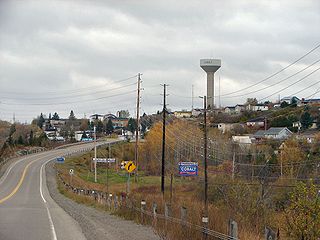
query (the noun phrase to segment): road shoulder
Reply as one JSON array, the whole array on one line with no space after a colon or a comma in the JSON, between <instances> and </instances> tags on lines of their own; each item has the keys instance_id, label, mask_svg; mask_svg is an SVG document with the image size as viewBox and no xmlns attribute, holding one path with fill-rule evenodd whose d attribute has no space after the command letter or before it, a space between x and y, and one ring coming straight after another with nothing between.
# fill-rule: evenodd
<instances>
[{"instance_id":1,"label":"road shoulder","mask_svg":"<svg viewBox=\"0 0 320 240\"><path fill-rule=\"evenodd\" d=\"M53 162L49 162L46 167L46 176L48 189L51 197L56 203L78 222L85 236L89 240L124 240L128 239L133 240L141 240L160 239L153 231L151 227L144 226L136 224L132 221L128 221L112 215L106 212L97 210L96 209L79 204L64 196L58 192L55 171L53 167Z\"/></svg>"}]
</instances>

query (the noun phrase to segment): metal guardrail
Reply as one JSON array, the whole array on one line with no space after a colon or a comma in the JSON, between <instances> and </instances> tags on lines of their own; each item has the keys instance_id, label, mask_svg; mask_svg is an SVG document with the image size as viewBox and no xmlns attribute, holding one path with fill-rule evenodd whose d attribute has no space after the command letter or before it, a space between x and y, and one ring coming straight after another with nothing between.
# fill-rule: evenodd
<instances>
[{"instance_id":1,"label":"metal guardrail","mask_svg":"<svg viewBox=\"0 0 320 240\"><path fill-rule=\"evenodd\" d=\"M188 222L182 219L176 218L153 212L145 210L135 207L132 200L126 196L120 195L119 196L100 191L94 190L93 189L77 188L64 181L64 180L59 172L57 172L57 176L67 190L71 190L75 194L81 195L88 196L94 199L98 204L104 204L108 205L110 210L112 209L112 202L113 204L113 209L116 210L123 207L133 210L141 214L144 214L151 217L158 219L163 219L172 223L177 223L195 230L221 240L238 240L240 239L214 230L209 229L199 225Z\"/></svg>"}]
</instances>

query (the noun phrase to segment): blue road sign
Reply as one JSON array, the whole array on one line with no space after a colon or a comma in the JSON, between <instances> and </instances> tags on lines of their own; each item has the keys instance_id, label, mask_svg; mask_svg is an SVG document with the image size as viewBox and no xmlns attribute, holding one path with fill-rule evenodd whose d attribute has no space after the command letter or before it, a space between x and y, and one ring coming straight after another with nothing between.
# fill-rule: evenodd
<instances>
[{"instance_id":1,"label":"blue road sign","mask_svg":"<svg viewBox=\"0 0 320 240\"><path fill-rule=\"evenodd\" d=\"M198 174L198 163L196 162L179 162L179 172L180 176L197 176Z\"/></svg>"},{"instance_id":2,"label":"blue road sign","mask_svg":"<svg viewBox=\"0 0 320 240\"><path fill-rule=\"evenodd\" d=\"M57 159L56 157L56 162L59 163L64 163L65 159L64 157L58 157Z\"/></svg>"},{"instance_id":3,"label":"blue road sign","mask_svg":"<svg viewBox=\"0 0 320 240\"><path fill-rule=\"evenodd\" d=\"M81 141L84 142L89 142L94 140L91 138L82 138Z\"/></svg>"}]
</instances>

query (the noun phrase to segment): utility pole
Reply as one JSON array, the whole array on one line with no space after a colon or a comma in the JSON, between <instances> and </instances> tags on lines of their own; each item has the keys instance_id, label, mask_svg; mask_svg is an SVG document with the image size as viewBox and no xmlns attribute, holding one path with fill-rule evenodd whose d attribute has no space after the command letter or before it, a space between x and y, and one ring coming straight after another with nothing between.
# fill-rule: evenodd
<instances>
[{"instance_id":1,"label":"utility pole","mask_svg":"<svg viewBox=\"0 0 320 240\"><path fill-rule=\"evenodd\" d=\"M162 160L161 177L161 191L164 199L165 181L165 143L166 137L165 139L166 129L166 93L166 89L167 85L165 84L163 84L164 89L163 98L163 123L162 140Z\"/></svg>"},{"instance_id":2,"label":"utility pole","mask_svg":"<svg viewBox=\"0 0 320 240\"><path fill-rule=\"evenodd\" d=\"M192 83L192 112L194 109L194 86Z\"/></svg>"},{"instance_id":3,"label":"utility pole","mask_svg":"<svg viewBox=\"0 0 320 240\"><path fill-rule=\"evenodd\" d=\"M219 77L219 109L221 109L221 83L220 74Z\"/></svg>"},{"instance_id":4,"label":"utility pole","mask_svg":"<svg viewBox=\"0 0 320 240\"><path fill-rule=\"evenodd\" d=\"M94 179L96 183L97 181L97 155L96 140L96 126L94 126L94 160L95 158L94 163Z\"/></svg>"},{"instance_id":5,"label":"utility pole","mask_svg":"<svg viewBox=\"0 0 320 240\"><path fill-rule=\"evenodd\" d=\"M200 97L204 99L204 172L204 214L202 218L202 221L204 229L203 239L207 239L207 233L206 231L208 227L208 178L207 169L208 165L207 152L208 145L207 140L207 98L206 96L202 97Z\"/></svg>"},{"instance_id":6,"label":"utility pole","mask_svg":"<svg viewBox=\"0 0 320 240\"><path fill-rule=\"evenodd\" d=\"M267 131L267 118L265 116L264 121L264 130Z\"/></svg>"},{"instance_id":7,"label":"utility pole","mask_svg":"<svg viewBox=\"0 0 320 240\"><path fill-rule=\"evenodd\" d=\"M107 167L107 174L106 181L107 189L107 193L109 193L109 166L110 162L109 162L111 158L111 145L109 142L108 147L108 152Z\"/></svg>"},{"instance_id":8,"label":"utility pole","mask_svg":"<svg viewBox=\"0 0 320 240\"><path fill-rule=\"evenodd\" d=\"M142 74L138 73L137 94L137 101L136 105L137 107L136 111L137 125L136 133L135 150L135 161L136 167L135 178L135 182L137 182L138 168L138 144L139 140L140 120L139 112L140 106L140 91L141 75Z\"/></svg>"}]
</instances>

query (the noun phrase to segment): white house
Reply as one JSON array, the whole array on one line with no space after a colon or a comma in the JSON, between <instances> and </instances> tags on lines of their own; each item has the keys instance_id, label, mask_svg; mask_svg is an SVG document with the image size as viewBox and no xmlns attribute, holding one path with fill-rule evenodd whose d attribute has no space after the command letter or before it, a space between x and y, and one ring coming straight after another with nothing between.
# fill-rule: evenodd
<instances>
[{"instance_id":1,"label":"white house","mask_svg":"<svg viewBox=\"0 0 320 240\"><path fill-rule=\"evenodd\" d=\"M235 114L236 112L236 108L233 106L227 106L226 108L225 106L224 112L228 114Z\"/></svg>"},{"instance_id":2,"label":"white house","mask_svg":"<svg viewBox=\"0 0 320 240\"><path fill-rule=\"evenodd\" d=\"M269 106L268 105L260 104L252 105L250 104L246 106L246 110L251 111L265 111L269 110Z\"/></svg>"},{"instance_id":3,"label":"white house","mask_svg":"<svg viewBox=\"0 0 320 240\"><path fill-rule=\"evenodd\" d=\"M236 113L240 113L246 110L246 109L245 105L243 105L237 104L235 107L235 109Z\"/></svg>"},{"instance_id":4,"label":"white house","mask_svg":"<svg viewBox=\"0 0 320 240\"><path fill-rule=\"evenodd\" d=\"M252 144L252 137L247 135L245 136L232 136L232 141L236 143L243 144Z\"/></svg>"},{"instance_id":5,"label":"white house","mask_svg":"<svg viewBox=\"0 0 320 240\"><path fill-rule=\"evenodd\" d=\"M232 130L234 125L235 124L229 123L219 123L218 125L218 129L224 133Z\"/></svg>"},{"instance_id":6,"label":"white house","mask_svg":"<svg viewBox=\"0 0 320 240\"><path fill-rule=\"evenodd\" d=\"M183 110L181 111L176 111L174 112L174 116L178 118L190 118L192 116L192 112L190 111Z\"/></svg>"}]
</instances>

